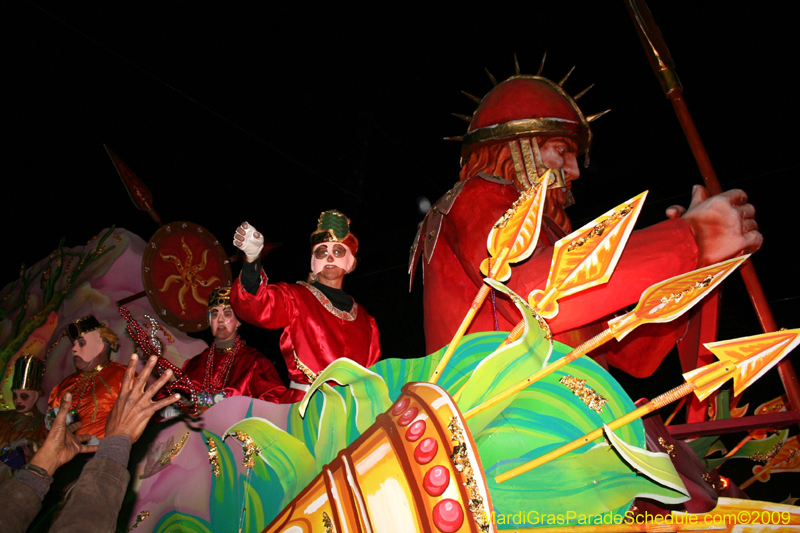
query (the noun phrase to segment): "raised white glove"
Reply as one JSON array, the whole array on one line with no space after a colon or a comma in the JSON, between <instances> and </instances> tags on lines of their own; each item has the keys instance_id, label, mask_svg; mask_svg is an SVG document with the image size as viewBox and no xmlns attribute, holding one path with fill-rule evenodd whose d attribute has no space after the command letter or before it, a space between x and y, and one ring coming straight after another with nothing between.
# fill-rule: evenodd
<instances>
[{"instance_id":1,"label":"raised white glove","mask_svg":"<svg viewBox=\"0 0 800 533\"><path fill-rule=\"evenodd\" d=\"M264 244L264 238L257 230L246 222L243 222L237 229L234 235L233 242L236 247L243 251L249 263L259 257Z\"/></svg>"}]
</instances>

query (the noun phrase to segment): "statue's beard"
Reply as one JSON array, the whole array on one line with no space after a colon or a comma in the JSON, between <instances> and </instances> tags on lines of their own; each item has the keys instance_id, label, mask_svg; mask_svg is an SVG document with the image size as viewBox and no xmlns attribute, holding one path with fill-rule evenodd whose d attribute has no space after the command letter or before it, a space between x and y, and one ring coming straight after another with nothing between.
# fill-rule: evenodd
<instances>
[{"instance_id":1,"label":"statue's beard","mask_svg":"<svg viewBox=\"0 0 800 533\"><path fill-rule=\"evenodd\" d=\"M549 189L546 194L544 214L552 219L568 234L572 232L571 222L563 207L565 202L565 193L559 188L557 189Z\"/></svg>"}]
</instances>

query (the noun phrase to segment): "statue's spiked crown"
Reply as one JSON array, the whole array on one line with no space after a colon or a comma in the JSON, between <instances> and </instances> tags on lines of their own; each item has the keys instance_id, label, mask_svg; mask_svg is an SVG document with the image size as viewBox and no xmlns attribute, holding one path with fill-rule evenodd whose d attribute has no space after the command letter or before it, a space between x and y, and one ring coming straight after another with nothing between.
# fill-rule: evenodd
<instances>
[{"instance_id":1,"label":"statue's spiked crown","mask_svg":"<svg viewBox=\"0 0 800 533\"><path fill-rule=\"evenodd\" d=\"M572 70L557 83L541 76L544 59L536 75L522 75L515 57L516 74L500 83L487 71L494 86L482 99L463 93L479 104L472 116L456 115L470 123L466 135L450 139L462 140L462 157L466 158L468 154L482 146L528 136L564 136L575 140L585 154L587 166L592 138L590 124L608 111L585 117L576 102L590 87L571 97L562 89Z\"/></svg>"}]
</instances>

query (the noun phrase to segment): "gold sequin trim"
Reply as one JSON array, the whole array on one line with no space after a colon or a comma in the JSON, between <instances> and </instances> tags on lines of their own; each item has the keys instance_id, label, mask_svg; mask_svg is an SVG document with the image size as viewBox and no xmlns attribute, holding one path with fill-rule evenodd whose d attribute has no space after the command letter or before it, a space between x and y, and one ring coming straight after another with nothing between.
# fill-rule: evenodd
<instances>
[{"instance_id":1,"label":"gold sequin trim","mask_svg":"<svg viewBox=\"0 0 800 533\"><path fill-rule=\"evenodd\" d=\"M212 465L215 478L218 478L220 474L219 459L219 453L215 443L212 438L209 437L206 442L206 443L209 448L208 455L209 459L209 463Z\"/></svg>"},{"instance_id":2,"label":"gold sequin trim","mask_svg":"<svg viewBox=\"0 0 800 533\"><path fill-rule=\"evenodd\" d=\"M163 454L159 461L160 465L165 465L171 461L180 451L185 444L189 437L190 433L187 431L186 433L180 441L171 447L168 451Z\"/></svg>"},{"instance_id":3,"label":"gold sequin trim","mask_svg":"<svg viewBox=\"0 0 800 533\"><path fill-rule=\"evenodd\" d=\"M597 224L589 230L587 234L580 238L571 242L567 249L568 252L574 251L582 246L595 237L603 234L607 226L629 214L633 209L633 205L628 205L618 211L613 213L607 218Z\"/></svg>"},{"instance_id":4,"label":"gold sequin trim","mask_svg":"<svg viewBox=\"0 0 800 533\"><path fill-rule=\"evenodd\" d=\"M704 279L695 283L693 286L687 288L682 291L677 293L673 293L668 296L661 299L661 303L664 304L668 303L672 301L677 301L685 295L690 293L698 289L705 288L709 286L714 278L714 275L709 275Z\"/></svg>"},{"instance_id":5,"label":"gold sequin trim","mask_svg":"<svg viewBox=\"0 0 800 533\"><path fill-rule=\"evenodd\" d=\"M137 528L140 524L150 516L150 511L144 510L146 511L142 511L137 515L136 520L136 521L128 530L128 531L132 531L132 530Z\"/></svg>"},{"instance_id":6,"label":"gold sequin trim","mask_svg":"<svg viewBox=\"0 0 800 533\"><path fill-rule=\"evenodd\" d=\"M301 371L309 381L312 385L317 378L317 375L305 365L301 362L295 352L294 355L294 361L297 369Z\"/></svg>"},{"instance_id":7,"label":"gold sequin trim","mask_svg":"<svg viewBox=\"0 0 800 533\"><path fill-rule=\"evenodd\" d=\"M469 496L468 509L472 514L475 522L481 532L486 533L490 531L490 523L484 507L483 499L468 456L466 441L464 437L463 431L456 417L452 417L448 426L451 436L451 440L454 444L453 452L450 457L456 470L463 473L466 479L465 486Z\"/></svg>"},{"instance_id":8,"label":"gold sequin trim","mask_svg":"<svg viewBox=\"0 0 800 533\"><path fill-rule=\"evenodd\" d=\"M533 187L522 192L519 197L494 225L495 229L505 228L510 220L514 217L522 204L530 199L530 197L538 191L538 187Z\"/></svg>"},{"instance_id":9,"label":"gold sequin trim","mask_svg":"<svg viewBox=\"0 0 800 533\"><path fill-rule=\"evenodd\" d=\"M756 462L766 463L776 455L782 446L782 443L777 443L766 453L764 454L757 452L750 456L750 459Z\"/></svg>"},{"instance_id":10,"label":"gold sequin trim","mask_svg":"<svg viewBox=\"0 0 800 533\"><path fill-rule=\"evenodd\" d=\"M318 289L302 281L298 281L297 284L302 286L309 290L318 300L326 310L338 318L347 321L353 321L357 318L358 304L353 301L353 306L350 312L345 312L334 307L328 298Z\"/></svg>"},{"instance_id":11,"label":"gold sequin trim","mask_svg":"<svg viewBox=\"0 0 800 533\"><path fill-rule=\"evenodd\" d=\"M255 465L255 457L261 455L262 451L260 448L247 433L238 431L231 434L226 433L223 438L224 439L232 436L242 443L243 453L243 458L242 465L248 469L253 469Z\"/></svg>"},{"instance_id":12,"label":"gold sequin trim","mask_svg":"<svg viewBox=\"0 0 800 533\"><path fill-rule=\"evenodd\" d=\"M575 396L579 397L588 407L598 413L601 413L604 405L609 401L603 397L591 388L586 386L586 380L579 379L569 375L565 375L558 382L563 384L573 392Z\"/></svg>"},{"instance_id":13,"label":"gold sequin trim","mask_svg":"<svg viewBox=\"0 0 800 533\"><path fill-rule=\"evenodd\" d=\"M675 457L676 455L674 451L674 445L668 444L666 440L662 437L659 437L658 440L659 445L663 448L670 457Z\"/></svg>"},{"instance_id":14,"label":"gold sequin trim","mask_svg":"<svg viewBox=\"0 0 800 533\"><path fill-rule=\"evenodd\" d=\"M323 512L322 520L323 526L325 529L325 533L335 533L335 528L332 521L329 516L326 512Z\"/></svg>"}]
</instances>

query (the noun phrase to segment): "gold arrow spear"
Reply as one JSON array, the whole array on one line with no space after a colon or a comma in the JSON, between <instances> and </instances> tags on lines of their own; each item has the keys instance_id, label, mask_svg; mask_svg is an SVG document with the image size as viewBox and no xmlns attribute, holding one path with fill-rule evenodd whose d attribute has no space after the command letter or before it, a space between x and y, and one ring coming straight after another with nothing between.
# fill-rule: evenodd
<instances>
[{"instance_id":1,"label":"gold arrow spear","mask_svg":"<svg viewBox=\"0 0 800 533\"><path fill-rule=\"evenodd\" d=\"M646 323L672 321L690 309L750 256L744 256L725 261L665 280L650 287L644 291L635 309L608 322L609 328L583 343L562 358L493 397L467 411L464 416L467 420L489 408L511 397L532 384L610 340L613 336L620 341L637 327Z\"/></svg>"},{"instance_id":2,"label":"gold arrow spear","mask_svg":"<svg viewBox=\"0 0 800 533\"><path fill-rule=\"evenodd\" d=\"M487 248L491 257L484 260L480 266L482 273L492 279L507 281L511 274L510 264L525 260L532 254L539 239L541 215L543 211L547 186L550 179L550 169L541 178L539 184L521 193L520 197L512 206L494 225L487 238ZM490 291L490 287L484 283L472 303L466 315L449 346L430 378L429 382L436 383L462 338Z\"/></svg>"},{"instance_id":3,"label":"gold arrow spear","mask_svg":"<svg viewBox=\"0 0 800 533\"><path fill-rule=\"evenodd\" d=\"M657 397L646 404L604 426L610 431L614 430L657 410L693 392L702 401L729 379L734 378L734 394L739 395L746 388L775 365L800 342L800 329L785 330L732 340L704 344L717 357L718 361L684 374L685 383ZM603 436L604 428L599 428L559 448L495 477L496 482L501 483L522 474L579 448Z\"/></svg>"}]
</instances>

